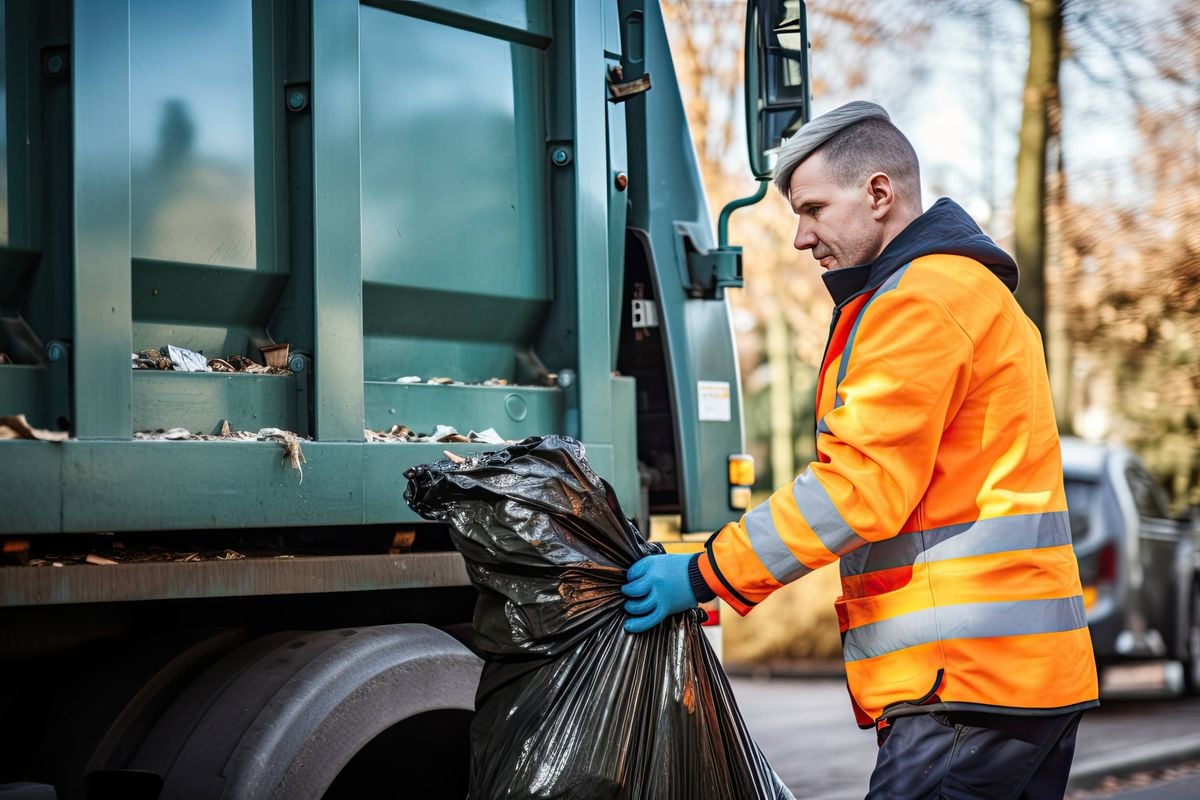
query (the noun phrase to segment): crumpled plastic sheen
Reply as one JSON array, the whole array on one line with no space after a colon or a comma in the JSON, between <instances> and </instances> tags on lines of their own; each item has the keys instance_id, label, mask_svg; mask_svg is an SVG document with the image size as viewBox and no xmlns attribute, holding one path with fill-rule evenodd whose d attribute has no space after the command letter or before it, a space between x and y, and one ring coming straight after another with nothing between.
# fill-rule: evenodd
<instances>
[{"instance_id":1,"label":"crumpled plastic sheen","mask_svg":"<svg viewBox=\"0 0 1200 800\"><path fill-rule=\"evenodd\" d=\"M677 615L645 634L625 633L622 586L626 569L642 556L663 551L659 545L647 542L621 511L613 491L587 464L582 444L563 436L534 437L458 465L448 461L408 469L407 503L422 517L449 522L453 542L465 558L471 580L479 593L474 619L474 647L485 660L471 731L471 797L480 800L515 798L702 800L791 800L791 796L748 733L723 670L700 627L703 612L698 609Z\"/></svg>"}]
</instances>

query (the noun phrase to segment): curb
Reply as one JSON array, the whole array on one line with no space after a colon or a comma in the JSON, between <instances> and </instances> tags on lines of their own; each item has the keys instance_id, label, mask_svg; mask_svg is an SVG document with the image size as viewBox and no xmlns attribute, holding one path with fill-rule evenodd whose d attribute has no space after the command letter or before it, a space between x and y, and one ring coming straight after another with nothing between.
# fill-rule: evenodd
<instances>
[{"instance_id":1,"label":"curb","mask_svg":"<svg viewBox=\"0 0 1200 800\"><path fill-rule=\"evenodd\" d=\"M1068 790L1093 788L1109 775L1120 776L1160 767L1170 766L1181 762L1200 758L1200 734L1181 741L1153 742L1127 748L1118 753L1102 756L1096 756L1074 763L1068 783Z\"/></svg>"}]
</instances>

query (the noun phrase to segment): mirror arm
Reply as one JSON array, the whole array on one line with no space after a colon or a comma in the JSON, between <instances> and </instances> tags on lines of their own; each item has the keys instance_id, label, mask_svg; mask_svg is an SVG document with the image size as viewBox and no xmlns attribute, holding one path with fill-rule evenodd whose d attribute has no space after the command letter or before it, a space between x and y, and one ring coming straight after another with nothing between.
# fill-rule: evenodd
<instances>
[{"instance_id":1,"label":"mirror arm","mask_svg":"<svg viewBox=\"0 0 1200 800\"><path fill-rule=\"evenodd\" d=\"M766 195L770 179L760 179L758 189L753 195L733 200L724 206L719 216L718 225L718 249L724 249L728 247L728 226L729 218L733 211L760 202Z\"/></svg>"},{"instance_id":2,"label":"mirror arm","mask_svg":"<svg viewBox=\"0 0 1200 800\"><path fill-rule=\"evenodd\" d=\"M728 245L728 218L734 210L758 203L766 194L769 181L762 178L757 192L750 196L731 201L722 209L718 224L718 245L715 249L704 251L697 248L690 236L685 235L684 244L688 267L688 279L687 290L690 297L722 300L726 288L738 288L744 286L742 268L742 247Z\"/></svg>"}]
</instances>

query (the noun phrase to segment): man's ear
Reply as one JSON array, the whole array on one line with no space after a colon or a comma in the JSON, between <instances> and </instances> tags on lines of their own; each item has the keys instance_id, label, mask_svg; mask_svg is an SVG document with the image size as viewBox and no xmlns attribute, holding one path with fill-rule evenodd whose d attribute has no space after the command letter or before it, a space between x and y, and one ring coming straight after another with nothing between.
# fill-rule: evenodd
<instances>
[{"instance_id":1,"label":"man's ear","mask_svg":"<svg viewBox=\"0 0 1200 800\"><path fill-rule=\"evenodd\" d=\"M876 172L869 177L867 187L871 201L872 215L874 219L881 220L887 215L896 201L893 185L889 176L881 172Z\"/></svg>"}]
</instances>

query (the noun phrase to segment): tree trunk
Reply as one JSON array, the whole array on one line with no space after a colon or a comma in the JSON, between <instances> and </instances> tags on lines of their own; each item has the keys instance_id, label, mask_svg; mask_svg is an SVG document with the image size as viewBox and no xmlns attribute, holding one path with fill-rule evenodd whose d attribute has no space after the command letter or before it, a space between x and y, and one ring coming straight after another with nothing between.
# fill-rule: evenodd
<instances>
[{"instance_id":1,"label":"tree trunk","mask_svg":"<svg viewBox=\"0 0 1200 800\"><path fill-rule=\"evenodd\" d=\"M1073 433L1073 419L1074 399L1073 338L1068 320L1067 309L1070 303L1070 288L1075 285L1079 270L1079 255L1065 246L1066 185L1067 178L1060 145L1051 154L1052 167L1047 195L1047 224L1046 251L1048 255L1045 273L1044 295L1045 303L1043 336L1056 421L1061 434ZM1051 109L1051 128L1056 140L1060 131L1061 109L1056 102Z\"/></svg>"},{"instance_id":2,"label":"tree trunk","mask_svg":"<svg viewBox=\"0 0 1200 800\"><path fill-rule=\"evenodd\" d=\"M1046 231L1045 218L1047 149L1051 139L1057 133L1051 125L1052 113L1058 101L1058 80L1061 55L1062 0L1025 0L1028 9L1030 46L1017 160L1017 177L1014 195L1014 248L1022 276L1016 298L1039 329L1045 333L1045 291Z\"/></svg>"}]
</instances>

